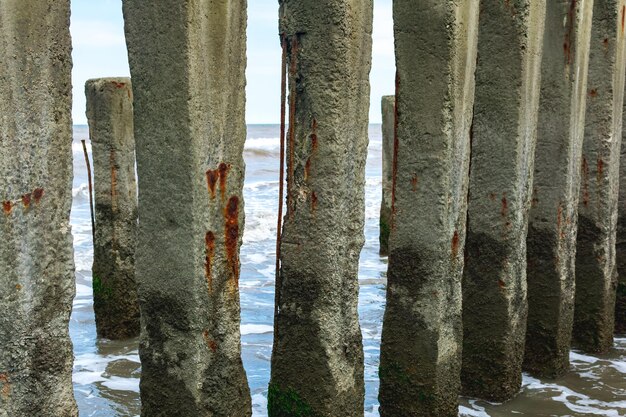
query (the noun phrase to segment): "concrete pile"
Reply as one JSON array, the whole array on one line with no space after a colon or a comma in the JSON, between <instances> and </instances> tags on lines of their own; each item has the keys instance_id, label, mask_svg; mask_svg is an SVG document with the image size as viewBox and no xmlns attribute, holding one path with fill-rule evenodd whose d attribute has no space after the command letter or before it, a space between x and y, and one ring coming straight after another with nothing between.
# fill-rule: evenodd
<instances>
[{"instance_id":1,"label":"concrete pile","mask_svg":"<svg viewBox=\"0 0 626 417\"><path fill-rule=\"evenodd\" d=\"M574 311L575 263L578 199L586 99L587 72L593 0L577 1L546 1L546 20L541 78L541 85L534 180L527 243L528 314L524 368L534 375L556 377L566 372L569 366L569 354Z\"/></svg>"},{"instance_id":2,"label":"concrete pile","mask_svg":"<svg viewBox=\"0 0 626 417\"><path fill-rule=\"evenodd\" d=\"M98 336L110 339L123 339L139 336L140 330L139 309L135 276L135 258L137 223L137 198L135 172L135 147L133 127L132 90L129 78L106 78L87 81L85 88L87 103L87 116L93 155L95 200L94 262L92 270L95 320Z\"/></svg>"},{"instance_id":3,"label":"concrete pile","mask_svg":"<svg viewBox=\"0 0 626 417\"><path fill-rule=\"evenodd\" d=\"M457 416L462 344L461 294L470 151L470 130L474 97L474 76L478 27L478 1L429 1L426 7L417 7L413 0L395 0L394 5L394 23L397 76L396 81L396 132L394 137L392 211L386 308L383 323L380 365L380 416Z\"/></svg>"},{"instance_id":4,"label":"concrete pile","mask_svg":"<svg viewBox=\"0 0 626 417\"><path fill-rule=\"evenodd\" d=\"M68 331L69 320L75 289L72 237L69 221L72 196L71 43L69 28L70 0L7 0L0 2L0 325L0 416L70 417L78 415L72 389L72 346Z\"/></svg>"},{"instance_id":5,"label":"concrete pile","mask_svg":"<svg viewBox=\"0 0 626 417\"><path fill-rule=\"evenodd\" d=\"M617 225L624 83L626 67L624 22L626 11L626 0L594 0L593 17L590 46L584 138L582 153L581 183L576 252L576 279L573 340L575 346L588 352L606 352L612 347L615 319L615 301L617 281L616 254L616 233Z\"/></svg>"},{"instance_id":6,"label":"concrete pile","mask_svg":"<svg viewBox=\"0 0 626 417\"><path fill-rule=\"evenodd\" d=\"M369 76L371 61L373 0L280 1L280 32L286 53L289 83L289 128L287 144L287 208L280 247L281 263L276 285L277 310L267 411L271 417L300 416L356 417L363 415L364 386L362 338L357 314L359 254L364 243L364 193L369 101Z\"/></svg>"},{"instance_id":7,"label":"concrete pile","mask_svg":"<svg viewBox=\"0 0 626 417\"><path fill-rule=\"evenodd\" d=\"M245 137L246 0L222 0L215 2L174 2L163 0L126 0L123 4L128 51L134 91L135 131L139 185L139 226L136 257L136 275L139 286L142 330L140 352L142 365L141 394L143 416L184 415L251 416L251 398L240 354L239 249L244 228L244 209L242 191L244 174L243 149Z\"/></svg>"},{"instance_id":8,"label":"concrete pile","mask_svg":"<svg viewBox=\"0 0 626 417\"><path fill-rule=\"evenodd\" d=\"M531 195L536 137L545 10L545 1L528 0L513 2L482 0L479 26L474 113L472 129L470 183L463 289L463 344L462 391L464 395L502 402L511 398L520 390L527 312L526 261L526 238Z\"/></svg>"}]
</instances>

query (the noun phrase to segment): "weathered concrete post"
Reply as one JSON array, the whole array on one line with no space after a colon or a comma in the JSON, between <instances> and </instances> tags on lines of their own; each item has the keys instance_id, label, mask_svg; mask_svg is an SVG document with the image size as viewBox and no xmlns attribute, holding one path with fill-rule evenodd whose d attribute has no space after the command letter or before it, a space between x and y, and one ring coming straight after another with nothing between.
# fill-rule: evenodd
<instances>
[{"instance_id":1,"label":"weathered concrete post","mask_svg":"<svg viewBox=\"0 0 626 417\"><path fill-rule=\"evenodd\" d=\"M244 224L242 190L244 175L243 148L246 135L244 113L246 60L245 56L246 0L220 0L208 2L193 2L182 0L125 0L123 4L130 65L133 83L136 145L139 185L139 226L136 259L142 326L140 353L142 364L141 390L142 416L250 416L251 400L240 354L239 251Z\"/></svg>"},{"instance_id":2,"label":"weathered concrete post","mask_svg":"<svg viewBox=\"0 0 626 417\"><path fill-rule=\"evenodd\" d=\"M623 335L626 334L626 130L622 128L622 133L621 137L622 143L621 148L619 189L618 212L616 239L616 263L618 278L616 295L615 318L615 333ZM623 121L626 117L626 100L624 100L623 112Z\"/></svg>"},{"instance_id":3,"label":"weathered concrete post","mask_svg":"<svg viewBox=\"0 0 626 417\"><path fill-rule=\"evenodd\" d=\"M85 89L94 169L95 209L96 225L95 230L93 276L94 308L98 336L113 339L122 339L138 336L140 328L139 319L139 309L135 276L135 259L137 220L137 200L135 170L135 150L133 126L132 91L130 78L105 78L86 81Z\"/></svg>"},{"instance_id":4,"label":"weathered concrete post","mask_svg":"<svg viewBox=\"0 0 626 417\"><path fill-rule=\"evenodd\" d=\"M528 316L524 368L533 374L554 377L568 370L574 301L574 272L577 216L581 153L583 139L589 44L593 0L571 1L546 1L546 20L542 66L541 94L539 112L533 194L527 241Z\"/></svg>"},{"instance_id":5,"label":"weathered concrete post","mask_svg":"<svg viewBox=\"0 0 626 417\"><path fill-rule=\"evenodd\" d=\"M394 147L392 225L388 274L387 301L383 324L380 370L380 416L457 416L460 385L461 349L462 342L461 295L470 151L470 132L474 94L474 76L478 27L478 2L470 0L458 1L426 1L418 7L412 0L395 0L393 5L397 75L396 86L396 131Z\"/></svg>"},{"instance_id":6,"label":"weathered concrete post","mask_svg":"<svg viewBox=\"0 0 626 417\"><path fill-rule=\"evenodd\" d=\"M24 416L65 417L78 415L72 389L72 346L68 332L69 320L75 289L72 237L69 222L72 195L71 42L69 30L70 0L5 0L0 2L0 310L0 417Z\"/></svg>"},{"instance_id":7,"label":"weathered concrete post","mask_svg":"<svg viewBox=\"0 0 626 417\"><path fill-rule=\"evenodd\" d=\"M526 241L532 182L538 111L545 11L545 0L523 0L508 2L481 0L476 77L476 87L472 133L470 181L463 286L463 342L462 391L465 395L501 402L512 398L521 387L527 312L526 259Z\"/></svg>"},{"instance_id":8,"label":"weathered concrete post","mask_svg":"<svg viewBox=\"0 0 626 417\"><path fill-rule=\"evenodd\" d=\"M358 291L358 260L363 243L365 165L368 141L369 77L371 60L373 0L280 0L280 32L287 50L289 69L289 137L287 151L287 209L281 242L281 267L276 287L278 311L275 321L275 333L268 401L269 417L303 416L354 417L363 415L364 389L364 371L362 341L357 311Z\"/></svg>"},{"instance_id":9,"label":"weathered concrete post","mask_svg":"<svg viewBox=\"0 0 626 417\"><path fill-rule=\"evenodd\" d=\"M380 249L380 255L388 255L389 251L389 239L391 222L392 188L393 178L392 171L395 124L395 96L383 96L381 100L382 124L382 196L379 225L380 229L379 241Z\"/></svg>"},{"instance_id":10,"label":"weathered concrete post","mask_svg":"<svg viewBox=\"0 0 626 417\"><path fill-rule=\"evenodd\" d=\"M624 22L626 15L626 0L594 0L590 49L584 143L582 155L582 179L579 208L576 265L576 287L573 344L587 352L606 352L613 344L617 275L615 251L619 186L619 176L625 72L626 68Z\"/></svg>"}]
</instances>

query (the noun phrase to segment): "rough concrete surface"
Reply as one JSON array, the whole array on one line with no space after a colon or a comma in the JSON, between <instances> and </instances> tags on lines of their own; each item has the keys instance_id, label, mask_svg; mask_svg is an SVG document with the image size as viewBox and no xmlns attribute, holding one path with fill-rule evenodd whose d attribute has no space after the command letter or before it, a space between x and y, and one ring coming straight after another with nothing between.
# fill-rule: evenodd
<instances>
[{"instance_id":1,"label":"rough concrete surface","mask_svg":"<svg viewBox=\"0 0 626 417\"><path fill-rule=\"evenodd\" d=\"M580 182L581 149L583 140L589 46L593 0L546 1L546 20L542 66L542 73L532 205L529 221L527 244L528 316L524 368L535 375L553 377L563 374L568 368L574 304L574 276L578 197Z\"/></svg>"},{"instance_id":2,"label":"rough concrete surface","mask_svg":"<svg viewBox=\"0 0 626 417\"><path fill-rule=\"evenodd\" d=\"M137 198L135 172L135 148L133 126L132 91L130 78L104 78L86 81L85 89L94 171L95 215L96 221L94 243L93 283L95 320L98 336L110 339L122 339L140 336L139 311L135 273L135 259L137 224Z\"/></svg>"},{"instance_id":3,"label":"rough concrete surface","mask_svg":"<svg viewBox=\"0 0 626 417\"><path fill-rule=\"evenodd\" d=\"M474 93L474 76L478 27L478 1L422 1L418 8L413 0L395 0L393 6L397 73L396 88L397 131L395 136L394 157L393 217L390 244L386 309L383 324L380 369L380 416L457 416L462 344L461 294L470 151L470 131Z\"/></svg>"},{"instance_id":4,"label":"rough concrete surface","mask_svg":"<svg viewBox=\"0 0 626 417\"><path fill-rule=\"evenodd\" d=\"M0 4L0 203L0 326L0 417L65 417L78 415L72 389L72 345L67 331L75 289L72 238L69 222L72 194L71 45L69 28L70 0L2 0Z\"/></svg>"},{"instance_id":5,"label":"rough concrete surface","mask_svg":"<svg viewBox=\"0 0 626 417\"><path fill-rule=\"evenodd\" d=\"M576 264L576 286L574 324L572 341L575 346L589 352L606 352L612 347L615 316L615 300L617 281L616 256L616 235L618 207L620 159L625 72L626 68L625 39L626 0L594 0L590 48L584 142L582 154L580 201L579 207Z\"/></svg>"},{"instance_id":6,"label":"rough concrete surface","mask_svg":"<svg viewBox=\"0 0 626 417\"><path fill-rule=\"evenodd\" d=\"M546 1L523 0L508 2L482 0L478 39L478 52L471 150L470 179L463 284L463 341L462 390L464 395L500 402L510 399L518 392L521 386L527 311L526 261L526 239L532 184L540 85L541 59Z\"/></svg>"},{"instance_id":7,"label":"rough concrete surface","mask_svg":"<svg viewBox=\"0 0 626 417\"><path fill-rule=\"evenodd\" d=\"M135 132L139 187L139 226L136 259L142 326L140 353L142 364L141 390L142 416L250 416L251 400L240 352L239 251L244 224L242 189L244 176L243 148L246 136L244 113L245 96L246 0L217 0L209 2L125 0L123 4L127 44L134 92Z\"/></svg>"},{"instance_id":8,"label":"rough concrete surface","mask_svg":"<svg viewBox=\"0 0 626 417\"><path fill-rule=\"evenodd\" d=\"M622 335L626 335L626 145L623 144L626 142L626 131L622 128L622 141L620 163L619 197L618 204L618 215L616 237L616 265L618 277L616 296L615 317L615 333ZM626 113L626 99L623 108L623 121Z\"/></svg>"},{"instance_id":9,"label":"rough concrete surface","mask_svg":"<svg viewBox=\"0 0 626 417\"><path fill-rule=\"evenodd\" d=\"M391 221L391 203L393 176L392 172L395 125L395 96L383 96L381 100L382 124L382 196L379 225L380 229L379 241L380 249L379 248L380 255L388 255L389 249L389 240Z\"/></svg>"},{"instance_id":10,"label":"rough concrete surface","mask_svg":"<svg viewBox=\"0 0 626 417\"><path fill-rule=\"evenodd\" d=\"M371 61L373 0L280 0L280 33L284 35L288 51L290 127L287 151L287 207L281 243L281 265L277 289L278 314L275 318L275 333L268 401L269 417L295 416L360 417L364 411L364 372L362 340L357 311L358 291L358 260L364 241L364 183L368 138L369 76Z\"/></svg>"}]
</instances>

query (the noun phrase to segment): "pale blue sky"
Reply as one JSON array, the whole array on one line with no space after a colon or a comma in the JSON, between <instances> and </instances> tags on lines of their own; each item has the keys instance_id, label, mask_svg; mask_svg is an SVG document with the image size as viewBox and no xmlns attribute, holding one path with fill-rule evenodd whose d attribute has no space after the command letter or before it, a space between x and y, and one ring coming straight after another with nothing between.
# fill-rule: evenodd
<instances>
[{"instance_id":1,"label":"pale blue sky","mask_svg":"<svg viewBox=\"0 0 626 417\"><path fill-rule=\"evenodd\" d=\"M84 84L87 79L110 76L128 76L129 72L124 38L121 0L72 0L72 17L71 28L73 39L73 54L74 68L73 72L74 100L73 119L75 124L86 124L85 109ZM248 0L248 52L247 81L247 104L246 119L248 123L277 123L279 119L280 99L280 46L277 32L278 0ZM373 59L371 75L371 93L370 122L379 123L381 119L380 110L380 96L394 93L394 78L395 70L393 50L393 30L391 0L375 0L373 42Z\"/></svg>"}]
</instances>

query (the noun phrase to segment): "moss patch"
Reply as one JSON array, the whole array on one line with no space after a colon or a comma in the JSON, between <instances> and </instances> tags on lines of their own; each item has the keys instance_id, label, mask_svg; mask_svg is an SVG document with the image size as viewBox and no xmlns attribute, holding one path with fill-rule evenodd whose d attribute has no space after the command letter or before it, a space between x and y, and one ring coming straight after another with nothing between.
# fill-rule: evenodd
<instances>
[{"instance_id":1,"label":"moss patch","mask_svg":"<svg viewBox=\"0 0 626 417\"><path fill-rule=\"evenodd\" d=\"M379 368L379 375L381 379L385 379L394 382L398 384L411 384L411 380L410 376L406 373L401 365L395 362L390 361L387 365L381 365Z\"/></svg>"},{"instance_id":2,"label":"moss patch","mask_svg":"<svg viewBox=\"0 0 626 417\"><path fill-rule=\"evenodd\" d=\"M281 389L275 384L270 384L268 391L268 412L270 417L316 417L316 415L309 404L301 398L297 391L291 388L285 389Z\"/></svg>"},{"instance_id":3,"label":"moss patch","mask_svg":"<svg viewBox=\"0 0 626 417\"><path fill-rule=\"evenodd\" d=\"M112 290L110 287L106 287L103 283L100 277L94 274L93 277L93 283L92 285L94 296L102 297L107 298L111 296L112 294Z\"/></svg>"},{"instance_id":4,"label":"moss patch","mask_svg":"<svg viewBox=\"0 0 626 417\"><path fill-rule=\"evenodd\" d=\"M433 409L435 401L435 395L432 390L432 388L422 385L419 381L416 374L404 368L403 365L397 362L387 360L385 365L381 365L379 369L379 374L380 378L388 388L387 399L382 401L390 401L393 403L399 404L408 399L419 402L424 409Z\"/></svg>"},{"instance_id":5,"label":"moss patch","mask_svg":"<svg viewBox=\"0 0 626 417\"><path fill-rule=\"evenodd\" d=\"M380 249L380 255L384 255L388 254L389 246L390 227L386 220L381 216L379 221L380 233L379 239Z\"/></svg>"}]
</instances>

